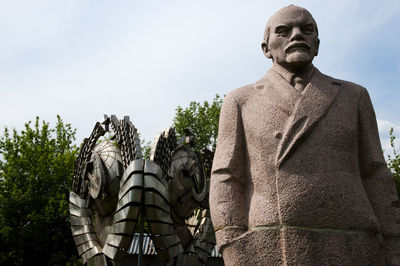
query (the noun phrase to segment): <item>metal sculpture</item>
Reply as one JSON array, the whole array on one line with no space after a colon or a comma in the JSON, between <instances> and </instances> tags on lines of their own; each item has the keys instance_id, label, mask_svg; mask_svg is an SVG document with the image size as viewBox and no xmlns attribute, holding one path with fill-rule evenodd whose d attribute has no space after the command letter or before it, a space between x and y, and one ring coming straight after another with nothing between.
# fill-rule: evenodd
<instances>
[{"instance_id":1,"label":"metal sculpture","mask_svg":"<svg viewBox=\"0 0 400 266\"><path fill-rule=\"evenodd\" d=\"M93 131L89 138L85 139L75 164L73 184L70 199L71 230L79 253L85 263L96 265L106 265L110 262L118 262L124 258L136 232L140 231L140 243L143 243L144 225L145 220L148 226L147 233L153 241L159 258L169 265L204 265L208 257L215 245L215 238L208 207L209 173L213 155L205 150L202 154L194 152L190 147L193 143L194 137L189 128L178 142L173 127L167 128L156 137L151 148L150 159L143 159L140 143L136 128L129 120L129 116L120 121L114 116L106 117L102 123L96 123ZM98 141L107 133L114 133L108 140ZM142 257L139 253L138 264L141 265Z\"/></svg>"}]
</instances>

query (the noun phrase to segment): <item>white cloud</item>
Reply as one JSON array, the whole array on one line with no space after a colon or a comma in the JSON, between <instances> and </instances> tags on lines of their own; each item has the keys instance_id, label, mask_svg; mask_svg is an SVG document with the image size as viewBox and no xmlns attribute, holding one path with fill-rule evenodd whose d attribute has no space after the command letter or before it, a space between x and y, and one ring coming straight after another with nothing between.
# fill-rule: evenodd
<instances>
[{"instance_id":1,"label":"white cloud","mask_svg":"<svg viewBox=\"0 0 400 266\"><path fill-rule=\"evenodd\" d=\"M146 139L151 139L163 128L170 124L177 104L185 106L191 101L210 100L217 93L222 95L235 88L255 81L265 73L271 63L262 54L260 44L265 24L269 16L280 8L291 3L303 5L312 12L320 27L322 43L316 65L324 72L340 78L344 75L352 76L347 66L348 52L356 46L358 35L367 34L369 25L378 27L395 14L397 1L384 1L372 12L374 5L360 0L353 3L333 1L254 1L245 3L240 1L203 1L199 2L165 1L120 1L116 2L100 1L15 1L2 1L0 8L0 126L20 127L37 115L53 123L57 114L78 129L78 140L88 136L95 122L104 114L130 115L133 122Z\"/></svg>"}]
</instances>

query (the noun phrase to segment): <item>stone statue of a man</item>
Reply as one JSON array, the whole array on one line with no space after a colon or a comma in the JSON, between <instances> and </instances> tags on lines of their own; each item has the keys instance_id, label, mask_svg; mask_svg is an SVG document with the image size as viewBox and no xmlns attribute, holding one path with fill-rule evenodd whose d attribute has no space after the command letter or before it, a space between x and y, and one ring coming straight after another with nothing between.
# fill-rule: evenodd
<instances>
[{"instance_id":1,"label":"stone statue of a man","mask_svg":"<svg viewBox=\"0 0 400 266\"><path fill-rule=\"evenodd\" d=\"M221 113L217 148L212 171L210 198L210 209L218 243L226 265L400 265L400 226L399 203L392 175L386 165L381 148L374 111L366 89L356 84L330 77L321 73L311 63L318 52L319 42L317 25L310 13L303 8L291 5L278 11L268 21L262 46L265 56L273 60L273 66L262 79L253 84L234 90L225 97Z\"/></svg>"}]
</instances>

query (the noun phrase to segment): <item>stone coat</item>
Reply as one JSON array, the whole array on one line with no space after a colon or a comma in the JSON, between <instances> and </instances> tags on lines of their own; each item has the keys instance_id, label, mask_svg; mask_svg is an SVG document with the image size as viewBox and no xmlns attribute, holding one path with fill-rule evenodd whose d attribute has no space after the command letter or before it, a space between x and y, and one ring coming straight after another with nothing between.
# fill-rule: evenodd
<instances>
[{"instance_id":1,"label":"stone coat","mask_svg":"<svg viewBox=\"0 0 400 266\"><path fill-rule=\"evenodd\" d=\"M326 76L315 69L312 78L302 94L298 92L272 68L260 81L233 91L226 96L221 111L217 147L213 165L210 192L210 209L218 243L227 266L234 265L376 265L399 263L400 246L397 240L400 234L399 219L399 203L392 176L386 165L382 152L373 107L366 89L356 84Z\"/></svg>"}]
</instances>

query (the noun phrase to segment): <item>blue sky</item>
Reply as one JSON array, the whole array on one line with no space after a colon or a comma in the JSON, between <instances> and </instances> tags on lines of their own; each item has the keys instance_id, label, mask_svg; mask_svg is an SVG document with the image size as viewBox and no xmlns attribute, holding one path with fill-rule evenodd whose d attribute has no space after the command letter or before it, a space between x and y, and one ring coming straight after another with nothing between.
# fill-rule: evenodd
<instances>
[{"instance_id":1,"label":"blue sky","mask_svg":"<svg viewBox=\"0 0 400 266\"><path fill-rule=\"evenodd\" d=\"M24 123L38 116L54 124L57 114L77 129L78 142L89 135L96 121L100 121L103 114L129 115L132 121L147 140L151 140L163 128L171 124L177 105L186 106L191 101L211 100L216 94L224 95L233 89L253 82L261 78L272 64L262 53L260 46L266 21L278 9L291 3L303 6L312 13L318 24L321 42L319 55L314 62L321 72L337 78L355 82L367 88L375 106L383 147L388 152L388 131L391 126L395 127L395 132L400 138L400 59L399 46L400 4L398 0L366 1L306 1L207 1L84 1L80 0L58 1L0 1L0 128L8 127L21 129Z\"/></svg>"}]
</instances>

